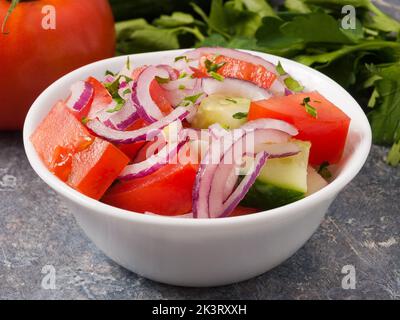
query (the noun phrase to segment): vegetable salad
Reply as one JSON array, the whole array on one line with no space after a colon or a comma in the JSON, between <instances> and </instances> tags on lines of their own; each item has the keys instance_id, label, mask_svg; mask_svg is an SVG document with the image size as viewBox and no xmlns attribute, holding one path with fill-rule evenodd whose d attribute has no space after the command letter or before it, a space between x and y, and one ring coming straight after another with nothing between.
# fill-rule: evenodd
<instances>
[{"instance_id":1,"label":"vegetable salad","mask_svg":"<svg viewBox=\"0 0 400 320\"><path fill-rule=\"evenodd\" d=\"M317 91L307 91L293 75L288 74L281 62L276 65L258 56L237 50L217 47L202 47L188 51L172 60L153 65L136 65L128 59L123 69L118 72L106 71L104 79L89 78L72 84L70 96L56 104L31 136L32 143L48 169L61 180L85 195L113 206L139 213L194 218L219 218L253 213L281 206L303 198L327 185L331 176L329 166L339 162L343 154L351 118Z\"/></svg>"}]
</instances>

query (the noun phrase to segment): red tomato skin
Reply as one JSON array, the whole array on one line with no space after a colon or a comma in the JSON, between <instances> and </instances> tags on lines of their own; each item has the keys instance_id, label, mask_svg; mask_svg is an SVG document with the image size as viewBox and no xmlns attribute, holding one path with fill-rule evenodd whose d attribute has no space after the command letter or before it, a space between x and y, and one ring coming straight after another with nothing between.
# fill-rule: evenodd
<instances>
[{"instance_id":1,"label":"red tomato skin","mask_svg":"<svg viewBox=\"0 0 400 320\"><path fill-rule=\"evenodd\" d=\"M166 115L170 113L173 109L171 104L167 98L166 99L165 91L159 84L156 80L153 80L150 85L150 93L151 97L156 104L164 115Z\"/></svg>"},{"instance_id":2,"label":"red tomato skin","mask_svg":"<svg viewBox=\"0 0 400 320\"><path fill-rule=\"evenodd\" d=\"M277 77L275 74L269 71L264 67L260 65L255 65L251 63L236 59L224 56L220 56L214 57L212 54L207 56L203 56L200 60L200 72L207 73L207 69L205 66L205 60L207 59L214 62L216 64L225 63L217 71L217 73L225 77L229 77L249 81L261 87L266 89L270 88L273 83Z\"/></svg>"},{"instance_id":3,"label":"red tomato skin","mask_svg":"<svg viewBox=\"0 0 400 320\"><path fill-rule=\"evenodd\" d=\"M95 138L92 144L84 150L75 154L72 159L71 172L68 178L67 183L80 192L94 199L99 200L129 162L129 158L120 151L120 150L110 143L99 138Z\"/></svg>"},{"instance_id":4,"label":"red tomato skin","mask_svg":"<svg viewBox=\"0 0 400 320\"><path fill-rule=\"evenodd\" d=\"M38 154L51 172L75 189L88 196L98 200L128 163L130 159L122 152L110 143L99 138L92 136L83 124L76 117L73 112L61 100L53 108L31 136L31 140Z\"/></svg>"},{"instance_id":5,"label":"red tomato skin","mask_svg":"<svg viewBox=\"0 0 400 320\"><path fill-rule=\"evenodd\" d=\"M117 147L128 156L131 160L135 158L144 145L145 145L146 141L139 141L129 144L116 144ZM140 119L137 119L131 126L126 129L126 131L130 131L139 129L148 125L144 120Z\"/></svg>"},{"instance_id":6,"label":"red tomato skin","mask_svg":"<svg viewBox=\"0 0 400 320\"><path fill-rule=\"evenodd\" d=\"M152 174L145 177L135 179L128 182L121 182L111 187L103 197L102 201L113 206L140 213L149 212L158 214L171 216L184 214L190 212L192 208L192 190L198 167L197 165L189 164L184 165L180 164L167 164Z\"/></svg>"},{"instance_id":7,"label":"red tomato skin","mask_svg":"<svg viewBox=\"0 0 400 320\"><path fill-rule=\"evenodd\" d=\"M339 162L343 153L350 123L350 118L341 110L317 92L309 92L295 94L284 97L275 97L265 100L252 102L250 108L248 116L249 121L261 118L270 118L282 120L294 125L299 130L299 134L294 138L311 142L310 156L309 160L312 165L319 165L325 161L327 161L331 164ZM305 108L302 104L305 97L310 97L309 104L316 108L317 112L317 119L306 112Z\"/></svg>"},{"instance_id":8,"label":"red tomato skin","mask_svg":"<svg viewBox=\"0 0 400 320\"><path fill-rule=\"evenodd\" d=\"M88 114L89 118L94 117L96 113L102 110L108 105L112 102L112 97L108 91L100 81L93 77L89 77L86 81L90 84L92 85L94 91L93 96L93 98L90 106L88 106Z\"/></svg>"},{"instance_id":9,"label":"red tomato skin","mask_svg":"<svg viewBox=\"0 0 400 320\"><path fill-rule=\"evenodd\" d=\"M55 159L61 152L65 152L67 150L60 150L60 147L68 150L67 152L75 153L75 150L82 149L80 146L84 145L86 141L92 141L94 138L82 123L78 120L70 109L66 106L64 102L59 101L52 109L39 125L31 137L31 140L37 152L47 167L51 170L54 163Z\"/></svg>"},{"instance_id":10,"label":"red tomato skin","mask_svg":"<svg viewBox=\"0 0 400 320\"><path fill-rule=\"evenodd\" d=\"M49 85L63 75L79 67L92 62L113 56L115 51L115 35L112 12L107 0L78 1L74 0L39 0L23 2L18 4L8 20L5 29L9 34L0 34L0 59L1 63L0 84L0 113L0 130L13 130L22 128L26 113L37 96ZM53 5L56 11L56 24L55 29L45 30L42 26L42 20L45 16L42 12L42 8L46 5ZM0 15L3 19L10 5L10 1L0 0Z\"/></svg>"}]
</instances>

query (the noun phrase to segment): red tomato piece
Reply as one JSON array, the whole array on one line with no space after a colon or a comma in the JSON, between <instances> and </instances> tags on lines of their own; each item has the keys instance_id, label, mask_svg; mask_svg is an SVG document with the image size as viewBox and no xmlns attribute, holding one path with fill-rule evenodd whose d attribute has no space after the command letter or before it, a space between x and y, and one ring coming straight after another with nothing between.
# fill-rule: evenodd
<instances>
[{"instance_id":1,"label":"red tomato piece","mask_svg":"<svg viewBox=\"0 0 400 320\"><path fill-rule=\"evenodd\" d=\"M124 154L111 144L99 138L93 137L82 123L78 120L70 109L66 106L64 102L58 102L53 108L31 136L31 140L38 154L49 169L53 173L62 180L84 194L96 199L99 199L128 163L129 159Z\"/></svg>"},{"instance_id":2,"label":"red tomato piece","mask_svg":"<svg viewBox=\"0 0 400 320\"><path fill-rule=\"evenodd\" d=\"M237 216L245 215L255 213L261 211L258 209L247 207L246 207L239 206L235 208L233 212L229 215L230 217Z\"/></svg>"},{"instance_id":3,"label":"red tomato piece","mask_svg":"<svg viewBox=\"0 0 400 320\"><path fill-rule=\"evenodd\" d=\"M190 212L192 208L192 190L198 167L197 165L189 164L183 165L179 164L167 164L155 172L147 176L127 182L121 182L110 188L103 198L102 201L108 204L121 208L141 213L148 211L162 215L180 215Z\"/></svg>"},{"instance_id":4,"label":"red tomato piece","mask_svg":"<svg viewBox=\"0 0 400 320\"><path fill-rule=\"evenodd\" d=\"M94 91L92 104L91 104L89 112L88 117L91 118L95 117L95 114L103 109L112 102L112 98L110 94L103 84L96 79L92 77L90 77L86 80L93 86Z\"/></svg>"},{"instance_id":5,"label":"red tomato piece","mask_svg":"<svg viewBox=\"0 0 400 320\"><path fill-rule=\"evenodd\" d=\"M95 199L99 200L129 162L129 158L123 154L120 150L110 143L99 138L96 138L91 145L83 151L75 153L72 159L71 168L71 172L68 178L67 183L75 189L88 196Z\"/></svg>"},{"instance_id":6,"label":"red tomato piece","mask_svg":"<svg viewBox=\"0 0 400 320\"><path fill-rule=\"evenodd\" d=\"M266 89L270 88L272 84L277 77L274 73L268 70L264 66L252 64L248 62L233 58L228 57L221 55L216 57L213 55L205 55L200 60L200 69L203 73L207 73L207 69L205 65L206 58L216 64L225 63L217 71L217 73L225 77L229 77L249 81L261 87Z\"/></svg>"},{"instance_id":7,"label":"red tomato piece","mask_svg":"<svg viewBox=\"0 0 400 320\"><path fill-rule=\"evenodd\" d=\"M151 97L156 104L164 115L166 115L170 113L173 109L171 104L167 98L166 97L165 91L159 84L156 80L153 80L150 85L150 93Z\"/></svg>"},{"instance_id":8,"label":"red tomato piece","mask_svg":"<svg viewBox=\"0 0 400 320\"><path fill-rule=\"evenodd\" d=\"M275 97L265 100L252 102L249 110L248 119L251 120L262 118L270 118L282 120L294 125L299 131L297 139L309 141L312 143L310 154L310 163L317 166L327 160L330 164L337 163L341 158L345 144L351 119L341 110L317 92L309 92L307 93L300 93L282 97ZM310 99L309 104L316 109L317 114L316 118L311 115L306 111L303 100L309 97Z\"/></svg>"},{"instance_id":9,"label":"red tomato piece","mask_svg":"<svg viewBox=\"0 0 400 320\"><path fill-rule=\"evenodd\" d=\"M146 141L140 141L129 144L116 144L117 147L123 152L131 159L134 159L137 155L139 151L146 143ZM126 129L126 131L131 131L139 129L143 127L147 126L147 124L144 120L140 119L137 119L131 126Z\"/></svg>"},{"instance_id":10,"label":"red tomato piece","mask_svg":"<svg viewBox=\"0 0 400 320\"><path fill-rule=\"evenodd\" d=\"M50 170L54 163L68 154L67 149L71 150L74 153L76 149L83 150L81 146L85 146L88 142L92 142L94 138L83 124L76 118L71 110L66 106L64 102L60 101L53 108L31 136L31 140L37 152L45 164Z\"/></svg>"}]
</instances>

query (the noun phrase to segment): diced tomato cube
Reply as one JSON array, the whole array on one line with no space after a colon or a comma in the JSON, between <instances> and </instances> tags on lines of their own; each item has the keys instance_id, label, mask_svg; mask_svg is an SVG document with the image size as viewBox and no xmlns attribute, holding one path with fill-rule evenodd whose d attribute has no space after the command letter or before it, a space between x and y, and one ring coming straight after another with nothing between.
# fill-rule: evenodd
<instances>
[{"instance_id":1,"label":"diced tomato cube","mask_svg":"<svg viewBox=\"0 0 400 320\"><path fill-rule=\"evenodd\" d=\"M71 150L82 149L81 145L86 146L88 142L91 142L94 138L89 132L87 128L75 117L73 112L66 106L64 102L60 101L54 106L32 135L31 140L37 152L42 159L46 166L50 168L54 161L65 150L61 150L61 148L67 148Z\"/></svg>"},{"instance_id":2,"label":"diced tomato cube","mask_svg":"<svg viewBox=\"0 0 400 320\"><path fill-rule=\"evenodd\" d=\"M50 171L77 190L95 199L99 199L128 163L129 159L120 151L110 143L98 138L93 137L82 123L76 118L71 110L66 106L64 102L58 102L53 108L31 136L31 140L38 154Z\"/></svg>"},{"instance_id":3,"label":"diced tomato cube","mask_svg":"<svg viewBox=\"0 0 400 320\"><path fill-rule=\"evenodd\" d=\"M221 55L216 57L213 55L205 55L200 60L200 71L207 74L207 69L205 65L205 61L208 60L212 62L217 65L219 64L223 64L216 72L221 75L225 77L229 77L252 82L257 85L266 89L270 88L273 83L277 77L276 74L268 70L262 65L257 65L241 60L234 58L228 57Z\"/></svg>"},{"instance_id":4,"label":"diced tomato cube","mask_svg":"<svg viewBox=\"0 0 400 320\"><path fill-rule=\"evenodd\" d=\"M143 213L147 211L163 215L180 215L190 212L192 208L192 191L198 167L198 165L190 164L183 165L179 164L168 164L151 174L147 176L126 182L120 182L111 187L102 200L106 203L121 208L141 213Z\"/></svg>"},{"instance_id":5,"label":"diced tomato cube","mask_svg":"<svg viewBox=\"0 0 400 320\"><path fill-rule=\"evenodd\" d=\"M310 152L310 163L314 165L318 165L326 161L331 164L336 163L341 159L343 152L350 123L350 118L341 110L332 103L317 92L309 92L307 93L299 93L287 96L270 98L270 99L252 102L249 110L248 119L253 120L261 118L270 118L282 120L294 125L300 131L295 139L310 141L312 145ZM317 114L315 118L305 110L304 99L309 99L308 104L316 109Z\"/></svg>"},{"instance_id":6,"label":"diced tomato cube","mask_svg":"<svg viewBox=\"0 0 400 320\"><path fill-rule=\"evenodd\" d=\"M96 79L90 76L87 80L92 86L94 90L93 99L88 115L88 118L94 118L97 112L101 111L102 110L111 103L112 103L112 98L110 94L103 84Z\"/></svg>"},{"instance_id":7,"label":"diced tomato cube","mask_svg":"<svg viewBox=\"0 0 400 320\"><path fill-rule=\"evenodd\" d=\"M92 144L86 149L75 154L72 159L71 173L68 178L67 183L75 189L88 196L95 199L100 199L113 182L129 162L129 158L123 154L120 150L110 143L99 138L95 138Z\"/></svg>"}]
</instances>

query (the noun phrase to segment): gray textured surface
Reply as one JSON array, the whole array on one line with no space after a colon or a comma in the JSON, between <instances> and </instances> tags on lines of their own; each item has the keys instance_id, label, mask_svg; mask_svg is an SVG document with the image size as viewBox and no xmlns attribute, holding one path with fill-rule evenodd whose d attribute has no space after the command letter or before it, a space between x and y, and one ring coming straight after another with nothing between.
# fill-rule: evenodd
<instances>
[{"instance_id":1,"label":"gray textured surface","mask_svg":"<svg viewBox=\"0 0 400 320\"><path fill-rule=\"evenodd\" d=\"M197 298L258 299L352 299L357 298L380 299L400 299L400 168L391 168L383 162L384 148L374 147L366 165L354 181L343 191L332 205L324 222L305 246L283 264L269 272L252 280L229 286L208 289L180 288L159 284L142 278L120 267L103 255L84 235L58 196L38 178L28 164L23 149L20 135L16 133L0 133L0 299L87 299L96 298L119 299L193 299ZM356 290L344 290L340 287L343 276L341 272L343 265L354 265L356 272ZM56 270L56 290L46 290L41 287L43 275L41 271L44 265L53 265Z\"/></svg>"}]
</instances>

